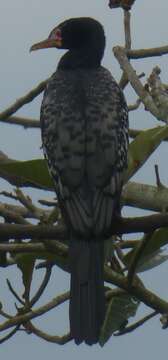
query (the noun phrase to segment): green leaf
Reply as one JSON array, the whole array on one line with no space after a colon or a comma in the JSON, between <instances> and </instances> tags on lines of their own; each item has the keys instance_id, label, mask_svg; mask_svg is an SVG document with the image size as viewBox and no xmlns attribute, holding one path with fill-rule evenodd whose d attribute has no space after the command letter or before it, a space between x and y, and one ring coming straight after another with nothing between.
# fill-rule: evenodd
<instances>
[{"instance_id":1,"label":"green leaf","mask_svg":"<svg viewBox=\"0 0 168 360\"><path fill-rule=\"evenodd\" d=\"M120 330L120 328L126 325L127 321L130 317L135 316L138 307L140 303L140 302L132 298L131 296L122 294L124 295L122 295L113 297L112 298L109 303L106 313L105 319L102 327L99 339L99 342L101 346L105 346L104 345L115 331Z\"/></svg>"},{"instance_id":2,"label":"green leaf","mask_svg":"<svg viewBox=\"0 0 168 360\"><path fill-rule=\"evenodd\" d=\"M21 253L15 255L14 258L15 263L23 265L21 264L23 264L27 262L27 261L30 262L34 260L43 260L51 262L53 262L61 269L67 272L68 270L69 272L68 252L67 251L67 255L64 256L56 253L54 250L54 252L48 251L47 250L41 253L37 252L33 252L33 254L29 254Z\"/></svg>"},{"instance_id":3,"label":"green leaf","mask_svg":"<svg viewBox=\"0 0 168 360\"><path fill-rule=\"evenodd\" d=\"M168 126L160 126L152 129L147 130L143 131L136 137L134 141L132 141L129 147L129 153L128 160L129 158L128 164L128 168L125 175L126 181L135 174L138 170L146 161L149 157L160 144L168 135Z\"/></svg>"},{"instance_id":4,"label":"green leaf","mask_svg":"<svg viewBox=\"0 0 168 360\"><path fill-rule=\"evenodd\" d=\"M17 265L20 270L22 273L22 279L24 287L24 294L22 295L25 300L28 300L29 298L31 284L32 280L33 273L35 261L35 259L33 255L30 255L26 254L22 256L22 259L20 258L21 259L17 261Z\"/></svg>"},{"instance_id":5,"label":"green leaf","mask_svg":"<svg viewBox=\"0 0 168 360\"><path fill-rule=\"evenodd\" d=\"M142 266L146 268L146 270L159 265L159 263L155 257L158 251L162 247L168 244L168 228L160 228L152 233L151 236L148 241L141 256L137 265L137 273L138 269L142 269ZM136 249L136 247L134 247L134 249L128 252L124 257L124 263L128 265L130 264L135 253ZM165 260L161 261L160 263L167 260L164 254ZM140 240L136 242L138 247L138 245ZM151 268L152 262L153 260L153 265ZM142 270L138 270L140 271L142 271Z\"/></svg>"},{"instance_id":6,"label":"green leaf","mask_svg":"<svg viewBox=\"0 0 168 360\"><path fill-rule=\"evenodd\" d=\"M168 260L168 255L163 253L163 250L159 250L149 255L145 256L142 260L140 259L139 263L136 270L137 270L137 274L138 273L142 272L147 271L162 264L164 262Z\"/></svg>"},{"instance_id":7,"label":"green leaf","mask_svg":"<svg viewBox=\"0 0 168 360\"><path fill-rule=\"evenodd\" d=\"M11 160L11 161L7 160L6 162L0 163L0 172L2 177L6 175L7 175L12 178L11 179L11 183L15 182L15 185L20 186L33 185L42 188L53 189L54 187L53 182L50 175L49 174L46 162L44 159L36 159L38 160L20 161L15 161Z\"/></svg>"}]
</instances>

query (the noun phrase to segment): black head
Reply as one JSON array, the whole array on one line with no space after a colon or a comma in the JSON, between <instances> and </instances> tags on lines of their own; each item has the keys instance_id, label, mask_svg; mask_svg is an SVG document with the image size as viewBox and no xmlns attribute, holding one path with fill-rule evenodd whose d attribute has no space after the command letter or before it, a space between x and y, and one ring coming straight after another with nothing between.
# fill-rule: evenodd
<instances>
[{"instance_id":1,"label":"black head","mask_svg":"<svg viewBox=\"0 0 168 360\"><path fill-rule=\"evenodd\" d=\"M65 21L60 24L52 30L47 39L39 43L35 44L31 47L30 51L46 48L54 47L60 49L67 49L73 52L79 52L83 53L88 54L90 58L96 58L99 64L103 56L105 44L105 38L104 31L102 26L99 22L94 19L86 17L81 17L79 18L72 18Z\"/></svg>"}]
</instances>

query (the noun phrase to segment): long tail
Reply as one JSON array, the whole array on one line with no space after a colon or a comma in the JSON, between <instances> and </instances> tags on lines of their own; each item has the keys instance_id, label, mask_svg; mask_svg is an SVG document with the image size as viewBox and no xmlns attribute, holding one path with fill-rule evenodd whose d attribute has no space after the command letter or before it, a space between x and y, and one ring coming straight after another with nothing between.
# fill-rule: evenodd
<instances>
[{"instance_id":1,"label":"long tail","mask_svg":"<svg viewBox=\"0 0 168 360\"><path fill-rule=\"evenodd\" d=\"M104 285L103 276L104 254L104 247L103 242L99 241L80 240L73 237L70 243L69 258L70 256L71 278L70 301L70 325L71 333L77 345L84 341L90 345L98 342L101 327L105 314L105 304Z\"/></svg>"}]
</instances>

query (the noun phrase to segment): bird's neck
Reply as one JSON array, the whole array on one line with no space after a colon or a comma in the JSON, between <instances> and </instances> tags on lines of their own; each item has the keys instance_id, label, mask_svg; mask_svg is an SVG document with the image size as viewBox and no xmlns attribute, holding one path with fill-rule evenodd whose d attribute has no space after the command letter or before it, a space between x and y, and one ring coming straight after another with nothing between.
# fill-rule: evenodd
<instances>
[{"instance_id":1,"label":"bird's neck","mask_svg":"<svg viewBox=\"0 0 168 360\"><path fill-rule=\"evenodd\" d=\"M84 48L76 50L70 50L66 53L63 56L60 60L58 65L58 69L68 70L72 69L83 68L96 68L100 66L101 65L101 61L103 54L104 51L100 49L100 50L95 51L94 47L90 48L86 47L88 48Z\"/></svg>"}]
</instances>

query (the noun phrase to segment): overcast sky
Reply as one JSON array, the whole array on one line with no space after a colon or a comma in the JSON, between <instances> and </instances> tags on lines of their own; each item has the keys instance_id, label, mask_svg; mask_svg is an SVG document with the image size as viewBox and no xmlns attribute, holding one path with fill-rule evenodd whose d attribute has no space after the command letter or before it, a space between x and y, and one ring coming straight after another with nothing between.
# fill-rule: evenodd
<instances>
[{"instance_id":1,"label":"overcast sky","mask_svg":"<svg viewBox=\"0 0 168 360\"><path fill-rule=\"evenodd\" d=\"M0 109L4 109L18 98L23 95L55 71L56 65L61 55L61 51L53 49L30 54L29 49L32 44L47 37L53 27L66 18L80 16L91 16L99 20L104 26L107 39L107 45L103 64L111 70L115 78L119 80L121 72L117 63L112 54L112 46L124 43L123 23L123 13L121 9L111 11L108 7L108 0L49 0L45 1L35 0L0 0L0 44L1 48L0 67ZM158 319L152 320L145 326L132 334L118 338L114 336L102 350L99 346L89 347L85 345L78 347L71 343L63 347L42 341L30 335L19 334L14 338L0 347L0 356L4 359L14 358L27 360L38 358L42 360L59 358L63 359L83 360L87 357L98 359L110 359L120 360L121 358L138 360L150 358L155 360L163 356L162 354L167 353L167 331L162 331ZM136 0L132 13L132 47L137 48L167 45L167 24L168 4L167 0L158 1L150 0ZM24 160L33 158L42 157L40 146L40 132L36 130L24 130L18 127L1 124L0 137L0 150L4 151L11 157ZM167 278L168 265L166 264L161 266L159 271L155 269L145 276L146 284L152 289L156 289L163 297L168 298L168 287L164 288L162 280ZM148 75L154 65L159 65L162 70L162 78L168 82L168 63L167 56L133 62L139 74L143 71ZM54 310L46 320L46 328L52 330L53 334L57 331L63 332L68 322L67 317L68 307L58 314ZM163 147L153 155L149 166L145 165L144 170L135 177L140 181L155 183L153 164L159 162L161 157L167 149ZM156 126L157 122L147 113L141 110L138 115L131 114L131 127L146 128ZM49 289L51 296L55 296L55 289L62 291L66 289L69 283L69 275L62 281L62 274L54 273L52 284ZM20 109L19 114L28 117L39 118L39 108L41 100L41 96L32 104ZM160 164L161 179L168 185L168 171L163 160ZM129 103L133 103L136 98L135 93L129 89L126 94ZM10 270L3 273L11 279L13 275L19 277L20 273L12 274ZM6 292L4 282L0 289L0 300ZM38 325L43 326L44 322L39 320ZM3 190L6 186L5 182L2 182ZM41 272L36 276L41 278ZM55 316L55 324L52 322Z\"/></svg>"}]
</instances>

